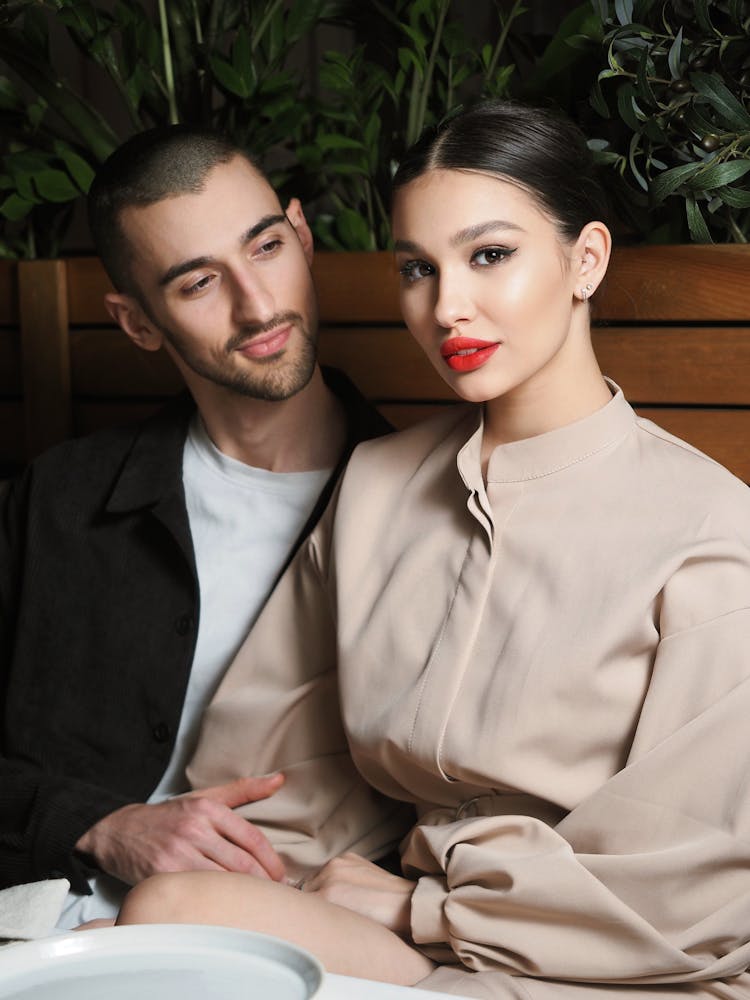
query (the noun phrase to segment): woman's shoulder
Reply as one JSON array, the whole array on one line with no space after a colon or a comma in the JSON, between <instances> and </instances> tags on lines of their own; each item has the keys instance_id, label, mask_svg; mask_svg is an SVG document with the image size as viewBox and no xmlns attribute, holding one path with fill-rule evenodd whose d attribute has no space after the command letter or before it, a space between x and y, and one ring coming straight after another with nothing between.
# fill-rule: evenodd
<instances>
[{"instance_id":1,"label":"woman's shoulder","mask_svg":"<svg viewBox=\"0 0 750 1000\"><path fill-rule=\"evenodd\" d=\"M750 528L750 488L715 459L650 420L638 417L636 421L637 430L642 442L643 451L652 458L652 466L658 469L659 478L665 490L674 492L680 496L682 504L710 509L715 513L722 509L727 512L736 512L747 519Z\"/></svg>"},{"instance_id":2,"label":"woman's shoulder","mask_svg":"<svg viewBox=\"0 0 750 1000\"><path fill-rule=\"evenodd\" d=\"M347 479L361 474L371 475L374 468L379 467L395 470L403 467L404 463L411 468L437 453L455 456L463 443L476 427L478 420L477 406L464 404L450 404L440 413L402 430L359 444L351 457L346 472Z\"/></svg>"}]
</instances>

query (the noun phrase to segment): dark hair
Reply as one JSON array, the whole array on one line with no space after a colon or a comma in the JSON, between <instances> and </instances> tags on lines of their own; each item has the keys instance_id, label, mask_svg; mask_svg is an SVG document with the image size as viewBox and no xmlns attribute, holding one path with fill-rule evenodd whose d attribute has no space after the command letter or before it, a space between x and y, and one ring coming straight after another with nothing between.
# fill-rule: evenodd
<instances>
[{"instance_id":1,"label":"dark hair","mask_svg":"<svg viewBox=\"0 0 750 1000\"><path fill-rule=\"evenodd\" d=\"M606 195L596 175L592 156L582 132L569 120L546 108L528 106L512 101L489 101L477 105L427 130L405 155L394 177L393 193L431 169L469 170L497 176L526 190L555 222L561 235L568 240L576 239L584 225L595 219L606 222L608 214Z\"/></svg>"},{"instance_id":2,"label":"dark hair","mask_svg":"<svg viewBox=\"0 0 750 1000\"><path fill-rule=\"evenodd\" d=\"M115 150L99 169L89 191L87 202L89 224L95 247L116 290L137 294L131 275L131 250L121 226L120 216L125 207L146 206L176 195L200 192L211 169L238 156L243 157L262 174L254 158L223 135L209 130L182 125L174 125L155 128L136 134Z\"/></svg>"}]
</instances>

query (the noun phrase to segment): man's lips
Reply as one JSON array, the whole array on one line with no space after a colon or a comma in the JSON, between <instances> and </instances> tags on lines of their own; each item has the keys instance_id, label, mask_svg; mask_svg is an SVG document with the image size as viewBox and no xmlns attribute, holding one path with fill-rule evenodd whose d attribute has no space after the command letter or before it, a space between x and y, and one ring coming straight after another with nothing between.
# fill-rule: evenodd
<instances>
[{"instance_id":1,"label":"man's lips","mask_svg":"<svg viewBox=\"0 0 750 1000\"><path fill-rule=\"evenodd\" d=\"M242 343L237 350L245 356L251 358L265 358L280 352L286 345L292 333L293 324L285 324L269 332L255 335Z\"/></svg>"},{"instance_id":2,"label":"man's lips","mask_svg":"<svg viewBox=\"0 0 750 1000\"><path fill-rule=\"evenodd\" d=\"M461 372L472 371L484 365L501 345L497 342L489 342L472 338L460 337L453 337L443 343L440 348L441 355L451 369Z\"/></svg>"}]
</instances>

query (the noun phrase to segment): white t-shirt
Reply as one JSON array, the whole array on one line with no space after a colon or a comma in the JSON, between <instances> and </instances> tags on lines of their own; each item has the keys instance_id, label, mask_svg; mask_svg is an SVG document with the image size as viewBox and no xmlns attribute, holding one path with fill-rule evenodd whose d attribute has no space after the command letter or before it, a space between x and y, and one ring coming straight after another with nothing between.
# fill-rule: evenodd
<instances>
[{"instance_id":1,"label":"white t-shirt","mask_svg":"<svg viewBox=\"0 0 750 1000\"><path fill-rule=\"evenodd\" d=\"M148 802L158 802L187 790L185 767L191 757L197 739L201 716L234 656L254 622L331 473L331 469L279 474L247 465L220 452L209 437L198 414L189 427L183 454L183 482L200 588L200 614L195 652L174 750L167 769ZM126 887L103 873L90 880L93 896L70 893L57 927L69 928L94 918L116 916Z\"/></svg>"}]
</instances>

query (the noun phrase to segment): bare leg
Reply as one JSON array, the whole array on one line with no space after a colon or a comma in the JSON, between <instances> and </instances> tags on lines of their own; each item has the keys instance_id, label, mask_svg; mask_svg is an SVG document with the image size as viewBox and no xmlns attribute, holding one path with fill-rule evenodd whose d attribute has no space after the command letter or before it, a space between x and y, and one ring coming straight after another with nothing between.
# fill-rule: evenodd
<instances>
[{"instance_id":1,"label":"bare leg","mask_svg":"<svg viewBox=\"0 0 750 1000\"><path fill-rule=\"evenodd\" d=\"M126 896L117 924L152 923L197 923L236 927L274 935L305 948L317 957L329 972L411 986L426 976L435 968L432 962L388 929L368 918L332 903L313 892L303 893L286 885L239 874L220 872L198 871L154 876L140 883Z\"/></svg>"}]
</instances>

